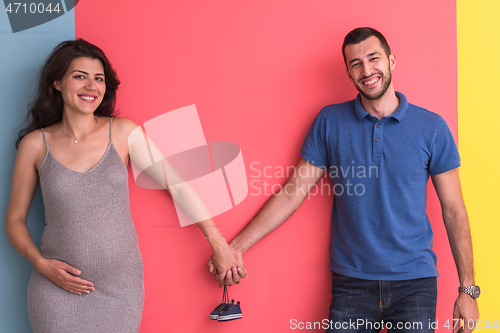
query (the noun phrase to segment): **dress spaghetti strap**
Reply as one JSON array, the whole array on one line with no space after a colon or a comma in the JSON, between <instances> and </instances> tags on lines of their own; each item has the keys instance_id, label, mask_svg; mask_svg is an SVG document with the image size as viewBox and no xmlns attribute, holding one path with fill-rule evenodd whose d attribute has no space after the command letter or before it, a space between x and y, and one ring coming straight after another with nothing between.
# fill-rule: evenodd
<instances>
[{"instance_id":1,"label":"dress spaghetti strap","mask_svg":"<svg viewBox=\"0 0 500 333\"><path fill-rule=\"evenodd\" d=\"M109 137L111 143L112 141L112 123L113 117L110 117L110 124L109 127L110 125L109 133Z\"/></svg>"},{"instance_id":2,"label":"dress spaghetti strap","mask_svg":"<svg viewBox=\"0 0 500 333\"><path fill-rule=\"evenodd\" d=\"M45 143L47 150L48 151L49 151L49 147L47 141L45 133L43 128L41 128L41 129Z\"/></svg>"}]
</instances>

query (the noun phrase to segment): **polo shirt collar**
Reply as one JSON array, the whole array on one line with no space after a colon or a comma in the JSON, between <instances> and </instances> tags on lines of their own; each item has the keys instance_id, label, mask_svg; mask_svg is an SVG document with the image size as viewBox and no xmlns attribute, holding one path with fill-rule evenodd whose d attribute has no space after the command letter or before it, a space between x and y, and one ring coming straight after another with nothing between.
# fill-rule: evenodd
<instances>
[{"instance_id":1,"label":"polo shirt collar","mask_svg":"<svg viewBox=\"0 0 500 333\"><path fill-rule=\"evenodd\" d=\"M394 118L400 122L403 120L407 113L408 103L406 97L401 93L396 91L395 93L399 100L399 104L397 109L388 117ZM355 113L356 117L359 121L363 120L366 116L370 115L363 107L361 101L360 94L358 94L355 100Z\"/></svg>"}]
</instances>

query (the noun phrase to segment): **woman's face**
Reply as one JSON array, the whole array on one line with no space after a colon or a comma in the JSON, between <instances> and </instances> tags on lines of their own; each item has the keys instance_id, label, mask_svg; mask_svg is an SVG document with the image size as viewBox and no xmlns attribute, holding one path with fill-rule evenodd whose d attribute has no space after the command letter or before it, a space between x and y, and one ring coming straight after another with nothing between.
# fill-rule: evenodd
<instances>
[{"instance_id":1,"label":"woman's face","mask_svg":"<svg viewBox=\"0 0 500 333\"><path fill-rule=\"evenodd\" d=\"M101 61L98 59L92 59L84 57L74 58L62 79L54 82L54 87L61 92L64 104L64 112L89 113L93 114L102 101L106 90L104 71Z\"/></svg>"}]
</instances>

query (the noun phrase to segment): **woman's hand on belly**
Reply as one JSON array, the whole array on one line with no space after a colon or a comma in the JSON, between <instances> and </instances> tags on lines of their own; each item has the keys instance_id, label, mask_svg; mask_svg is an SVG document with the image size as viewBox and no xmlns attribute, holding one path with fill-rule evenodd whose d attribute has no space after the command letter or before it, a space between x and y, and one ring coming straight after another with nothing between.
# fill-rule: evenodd
<instances>
[{"instance_id":1,"label":"woman's hand on belly","mask_svg":"<svg viewBox=\"0 0 500 333\"><path fill-rule=\"evenodd\" d=\"M81 274L81 271L61 261L53 259L42 259L36 264L35 268L43 275L58 286L69 292L77 294L86 293L95 290L94 285L92 282L82 279L77 276Z\"/></svg>"}]
</instances>

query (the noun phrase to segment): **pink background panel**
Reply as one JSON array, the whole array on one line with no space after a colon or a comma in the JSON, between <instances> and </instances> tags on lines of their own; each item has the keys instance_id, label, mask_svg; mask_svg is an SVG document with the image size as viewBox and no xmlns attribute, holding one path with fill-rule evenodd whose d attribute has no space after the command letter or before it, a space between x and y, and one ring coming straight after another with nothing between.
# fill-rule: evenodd
<instances>
[{"instance_id":1,"label":"pink background panel","mask_svg":"<svg viewBox=\"0 0 500 333\"><path fill-rule=\"evenodd\" d=\"M123 115L141 124L169 110L196 104L207 142L216 141L232 142L241 146L248 177L261 192L250 186L247 198L236 207L215 218L223 233L230 241L266 202L265 184L282 184L286 179L278 175L267 179L250 168L251 163L260 162L260 168L294 165L298 162L300 147L311 122L322 106L355 98L356 92L345 75L341 51L342 40L347 32L358 26L373 26L385 34L398 61L393 76L396 89L404 93L410 102L438 113L446 119L456 138L457 130L456 40L456 15L455 0L398 1L394 0L372 1L293 0L271 1L151 1L126 4L122 1L84 0L76 8L76 36L85 38L103 48L114 65L122 81L118 96L118 107ZM146 190L136 187L131 176L130 195L133 215L144 260L146 296L141 332L290 332L290 320L317 321L327 317L330 298L329 255L331 196L311 196L285 224L244 255L249 277L240 285L230 288L230 297L242 302L244 319L223 324L208 320L208 313L220 302L222 291L218 289L204 266L210 254L210 248L196 226L180 228L171 198L158 190ZM435 232L434 248L437 253L439 270L438 317L440 321L450 318L458 282L436 195L430 191L428 213Z\"/></svg>"}]
</instances>

